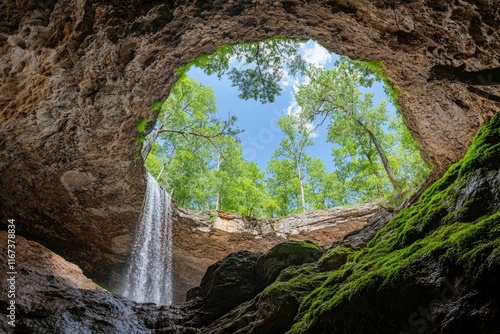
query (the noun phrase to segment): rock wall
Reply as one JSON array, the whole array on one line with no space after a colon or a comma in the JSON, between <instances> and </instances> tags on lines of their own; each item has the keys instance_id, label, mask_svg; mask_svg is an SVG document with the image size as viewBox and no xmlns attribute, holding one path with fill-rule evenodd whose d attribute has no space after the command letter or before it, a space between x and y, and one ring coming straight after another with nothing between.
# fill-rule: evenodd
<instances>
[{"instance_id":1,"label":"rock wall","mask_svg":"<svg viewBox=\"0 0 500 334\"><path fill-rule=\"evenodd\" d=\"M149 109L153 102L164 99L175 79L174 70L201 55L211 53L221 44L255 41L278 35L318 41L329 50L358 59L382 61L388 76L401 93L400 103L406 123L420 144L424 158L435 166L436 175L440 175L464 154L472 136L499 108L494 101L499 96L498 79L490 72L468 72L498 69L500 44L500 5L496 0L414 1L359 0L271 1L158 1L60 0L1 2L0 7L0 162L0 213L2 218L16 218L19 222L19 233L40 242L80 265L87 274L103 282L117 282L130 247L144 189L144 172L140 162L137 125L142 118L156 119ZM477 80L465 80L462 71Z\"/></svg>"},{"instance_id":2,"label":"rock wall","mask_svg":"<svg viewBox=\"0 0 500 334\"><path fill-rule=\"evenodd\" d=\"M266 252L276 245L285 241L311 241L321 246L337 242L347 235L364 227L368 219L376 213L379 207L376 203L366 203L361 205L316 211L275 219L258 219L250 217L243 217L218 211L194 212L183 209L176 209L174 215L173 230L174 304L185 301L187 291L199 285L208 267L232 253L242 250L253 252Z\"/></svg>"},{"instance_id":3,"label":"rock wall","mask_svg":"<svg viewBox=\"0 0 500 334\"><path fill-rule=\"evenodd\" d=\"M83 330L89 332L132 333L300 333L458 333L499 333L500 327L498 278L500 273L500 137L500 113L478 132L464 158L449 169L440 179L427 189L414 204L394 214L381 210L371 217L363 229L347 236L327 249L322 249L310 242L290 241L277 245L264 254L245 251L236 252L209 267L199 287L190 291L189 301L178 306L156 307L151 304L137 304L104 291L71 289L39 292L37 302L30 308L19 308L19 329L24 332L39 333Z\"/></svg>"},{"instance_id":4,"label":"rock wall","mask_svg":"<svg viewBox=\"0 0 500 334\"><path fill-rule=\"evenodd\" d=\"M1 309L0 313L1 317L0 329L5 333L13 333L13 328L9 326L7 320L14 320L5 318L11 313L7 309L9 300L14 300L17 320L14 324L19 325L19 314L40 314L40 305L47 302L47 294L67 289L76 289L98 291L104 290L85 276L77 265L68 262L42 245L19 236L8 240L15 241L15 249L9 248L15 255L15 271L8 267L8 254L13 254L7 252L7 231L0 231L0 287L2 294L0 301ZM7 278L11 276L10 272L15 272L15 298L7 298L7 291L10 291ZM22 332L22 326L18 326L15 331Z\"/></svg>"}]
</instances>

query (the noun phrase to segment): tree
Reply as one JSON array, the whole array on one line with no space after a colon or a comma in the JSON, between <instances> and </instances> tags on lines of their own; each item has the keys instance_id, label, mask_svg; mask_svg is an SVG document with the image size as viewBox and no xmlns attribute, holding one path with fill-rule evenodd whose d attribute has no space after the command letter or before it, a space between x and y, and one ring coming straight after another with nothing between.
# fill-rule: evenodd
<instances>
[{"instance_id":1,"label":"tree","mask_svg":"<svg viewBox=\"0 0 500 334\"><path fill-rule=\"evenodd\" d=\"M345 191L342 183L338 181L338 176L336 172L328 172L325 164L321 159L317 158L308 157L306 165L306 172L308 179L307 178L306 189L307 196L311 209L320 210L344 204L344 195Z\"/></svg>"},{"instance_id":2,"label":"tree","mask_svg":"<svg viewBox=\"0 0 500 334\"><path fill-rule=\"evenodd\" d=\"M307 126L307 124L303 118L298 115L286 115L278 120L278 125L285 135L286 137L281 140L280 145L273 155L274 158L283 158L288 160L292 163L293 167L296 172L296 179L298 183L300 191L301 208L304 213L306 210L306 203L304 187L304 176L303 174L307 157L305 153L305 148L313 144L311 137L311 131Z\"/></svg>"},{"instance_id":3,"label":"tree","mask_svg":"<svg viewBox=\"0 0 500 334\"><path fill-rule=\"evenodd\" d=\"M173 88L169 97L165 102L157 106L159 113L159 121L145 146L147 157L145 163L148 169L167 190L173 193L173 197L179 206L200 210L211 209L231 211L245 215L263 215L270 200L264 184L264 174L255 163L243 160L241 144L234 136L240 131L232 127L235 120L233 116L227 121L222 121L213 117L217 112L215 97L211 89L184 76Z\"/></svg>"},{"instance_id":4,"label":"tree","mask_svg":"<svg viewBox=\"0 0 500 334\"><path fill-rule=\"evenodd\" d=\"M362 82L363 75L349 70L348 61L338 63L338 67L331 70L327 70L315 68L310 70L311 83L301 86L296 96L298 103L308 115L308 119L313 119L319 115L323 116L323 122L329 117L328 140L344 147L351 147L356 149L356 153L364 155L368 161L373 160L370 151L373 145L376 151L394 190L399 192L399 185L383 146L384 132L384 126L387 120L387 112L385 102L373 108L373 93L362 93L359 88Z\"/></svg>"},{"instance_id":5,"label":"tree","mask_svg":"<svg viewBox=\"0 0 500 334\"><path fill-rule=\"evenodd\" d=\"M216 204L215 208L220 210L239 213L246 216L263 216L269 197L264 182L264 174L254 162L246 161L243 157L241 144L233 138L225 138L225 142L221 147L221 154L214 171L217 186L216 195Z\"/></svg>"},{"instance_id":6,"label":"tree","mask_svg":"<svg viewBox=\"0 0 500 334\"><path fill-rule=\"evenodd\" d=\"M214 54L200 57L192 63L201 69L208 75L216 74L220 78L227 74L233 85L239 89L240 93L239 97L243 99L254 99L263 103L272 102L281 92L280 82L285 73L293 75L306 72L306 63L298 52L301 45L300 41L278 37L254 43L220 46Z\"/></svg>"},{"instance_id":7,"label":"tree","mask_svg":"<svg viewBox=\"0 0 500 334\"><path fill-rule=\"evenodd\" d=\"M186 75L182 75L171 89L169 97L165 102L156 103L153 107L153 111L159 112L156 124L152 133L147 140L141 155L145 162L154 144L162 133L164 140L168 140L172 137L166 134L170 134L202 138L207 141L216 148L215 139L222 136L234 136L240 131L233 128L236 117L229 117L227 121L222 121L213 117L217 110L215 96L212 89L197 82Z\"/></svg>"},{"instance_id":8,"label":"tree","mask_svg":"<svg viewBox=\"0 0 500 334\"><path fill-rule=\"evenodd\" d=\"M403 186L400 181L400 177L395 172L396 159L394 149L395 141L400 140L405 128L399 117L399 123L393 120L387 109L386 102L382 101L378 106L373 105L373 93L363 93L359 87L370 87L377 76L369 67L363 67L362 63L352 61L346 58L341 58L336 68L329 70L313 68L309 71L310 82L300 87L296 95L297 102L303 111L302 115L310 121L319 120L319 125L324 124L328 119L328 141L335 143L337 147L333 149L333 159L339 175L349 187L351 194L345 194L353 199L372 199L377 196L381 196L389 190L386 183L388 180L393 192L397 194L401 194ZM406 144L407 154L418 154L416 147L411 148ZM393 128L391 133L391 123Z\"/></svg>"},{"instance_id":9,"label":"tree","mask_svg":"<svg viewBox=\"0 0 500 334\"><path fill-rule=\"evenodd\" d=\"M325 165L320 159L311 157L306 154L306 148L313 144L312 138L313 130L308 122L299 114L287 115L279 119L278 124L285 136L278 147L268 165L270 176L267 180L267 185L270 193L274 198L279 215L285 215L311 209L324 209L338 204L341 196L336 185L337 178L335 173L329 173Z\"/></svg>"},{"instance_id":10,"label":"tree","mask_svg":"<svg viewBox=\"0 0 500 334\"><path fill-rule=\"evenodd\" d=\"M295 213L300 212L300 202L298 194L300 192L297 180L297 175L295 167L291 160L273 158L269 161L267 167L270 176L266 180L266 186L274 202L274 206L270 209L269 216L284 216Z\"/></svg>"}]
</instances>

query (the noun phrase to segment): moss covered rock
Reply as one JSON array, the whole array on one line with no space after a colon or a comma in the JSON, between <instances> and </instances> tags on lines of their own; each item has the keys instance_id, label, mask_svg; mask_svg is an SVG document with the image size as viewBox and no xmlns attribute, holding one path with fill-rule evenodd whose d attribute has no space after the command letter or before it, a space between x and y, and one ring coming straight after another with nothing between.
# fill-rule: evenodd
<instances>
[{"instance_id":1,"label":"moss covered rock","mask_svg":"<svg viewBox=\"0 0 500 334\"><path fill-rule=\"evenodd\" d=\"M331 271L328 278L302 302L296 322L288 333L424 333L469 333L474 332L491 333L500 331L500 319L497 311L500 298L498 286L500 249L500 114L496 115L476 136L466 156L458 163L452 166L442 178L426 190L415 204L396 215L365 248L349 255L347 263L336 270Z\"/></svg>"},{"instance_id":2,"label":"moss covered rock","mask_svg":"<svg viewBox=\"0 0 500 334\"><path fill-rule=\"evenodd\" d=\"M336 247L329 249L320 259L316 264L316 268L321 271L327 271L334 270L339 268L347 262L348 256L354 252L354 248L349 244L343 243Z\"/></svg>"},{"instance_id":3,"label":"moss covered rock","mask_svg":"<svg viewBox=\"0 0 500 334\"><path fill-rule=\"evenodd\" d=\"M363 247L390 218L391 214L382 210L371 218L363 229L346 237L340 245L334 245L317 261L299 265L291 265L281 270L276 280L269 285L253 299L240 305L215 321L203 330L203 333L217 334L236 333L271 333L278 334L287 332L293 324L298 312L300 305L307 296L324 282L329 277L331 268L337 268L343 264L350 253L359 247ZM314 254L316 247L308 243L304 245L297 243L285 243L274 249L263 257L267 262L276 257L284 258L283 254L290 254L290 249L294 250L293 255L298 250L305 251L301 246L312 247L310 251Z\"/></svg>"},{"instance_id":4,"label":"moss covered rock","mask_svg":"<svg viewBox=\"0 0 500 334\"><path fill-rule=\"evenodd\" d=\"M245 251L239 251L229 255L208 268L199 287L193 289L188 292L188 300L198 299L200 304L198 314L200 324L208 324L241 303L251 299L261 291L260 282L256 279L255 270L255 266L262 253L257 253Z\"/></svg>"},{"instance_id":5,"label":"moss covered rock","mask_svg":"<svg viewBox=\"0 0 500 334\"><path fill-rule=\"evenodd\" d=\"M289 241L277 245L267 252L258 261L256 267L256 272L258 277L266 286L275 280L283 269L293 265L299 265L316 261L322 256L322 250L315 244L309 241Z\"/></svg>"}]
</instances>

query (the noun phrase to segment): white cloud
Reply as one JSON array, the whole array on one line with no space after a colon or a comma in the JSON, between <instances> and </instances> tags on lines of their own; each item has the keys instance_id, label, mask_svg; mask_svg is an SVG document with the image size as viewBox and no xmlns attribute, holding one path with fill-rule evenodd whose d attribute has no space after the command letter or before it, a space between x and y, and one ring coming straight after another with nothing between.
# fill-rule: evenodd
<instances>
[{"instance_id":1,"label":"white cloud","mask_svg":"<svg viewBox=\"0 0 500 334\"><path fill-rule=\"evenodd\" d=\"M303 57L305 61L318 67L324 67L327 63L331 61L332 57L329 51L324 48L319 44L315 42L309 42L303 45Z\"/></svg>"},{"instance_id":2,"label":"white cloud","mask_svg":"<svg viewBox=\"0 0 500 334\"><path fill-rule=\"evenodd\" d=\"M308 129L309 133L309 137L313 139L318 137L319 136L317 132L314 130L316 130L316 126L312 123L310 123L310 122L306 124L306 128Z\"/></svg>"},{"instance_id":3,"label":"white cloud","mask_svg":"<svg viewBox=\"0 0 500 334\"><path fill-rule=\"evenodd\" d=\"M298 104L294 98L292 98L287 108L287 114L290 115L295 115L301 113L302 109Z\"/></svg>"},{"instance_id":4,"label":"white cloud","mask_svg":"<svg viewBox=\"0 0 500 334\"><path fill-rule=\"evenodd\" d=\"M299 106L295 99L292 99L289 105L286 110L288 115L291 115L295 117L299 117L302 110L301 106ZM316 127L312 122L308 122L307 124L306 122L306 129L307 127L309 133L309 137L313 139L314 138L318 137L318 135L316 131Z\"/></svg>"}]
</instances>

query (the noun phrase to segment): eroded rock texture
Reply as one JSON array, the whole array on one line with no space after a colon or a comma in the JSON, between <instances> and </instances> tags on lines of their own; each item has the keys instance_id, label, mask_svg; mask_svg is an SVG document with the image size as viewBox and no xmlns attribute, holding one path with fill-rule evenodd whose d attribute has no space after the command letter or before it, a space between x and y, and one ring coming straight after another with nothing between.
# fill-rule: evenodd
<instances>
[{"instance_id":1,"label":"eroded rock texture","mask_svg":"<svg viewBox=\"0 0 500 334\"><path fill-rule=\"evenodd\" d=\"M173 302L177 303L185 301L187 291L199 285L208 267L232 253L241 250L253 252L266 252L276 245L285 241L312 241L321 246L338 242L347 235L358 231L366 225L368 219L378 211L379 207L376 203L366 203L349 207L340 207L294 215L275 219L258 219L250 217L245 217L218 211L195 212L184 209L174 209L173 232L173 273L174 277Z\"/></svg>"},{"instance_id":2,"label":"eroded rock texture","mask_svg":"<svg viewBox=\"0 0 500 334\"><path fill-rule=\"evenodd\" d=\"M140 161L137 125L141 118L155 119L149 110L153 102L164 99L175 79L174 70L201 55L213 52L221 44L256 41L279 35L303 39L314 39L332 51L358 59L382 61L389 77L402 94L400 101L407 125L420 143L424 157L435 165L438 175L463 155L477 129L498 110L494 101L500 92L490 71L471 81L452 71L436 72L434 65L457 67L464 65L468 72L497 69L500 65L500 4L493 0L419 1L326 1L239 1L135 1L48 0L1 2L0 43L0 210L2 217L18 218L18 232L48 245L64 257L76 261L89 276L111 283L117 281L130 247L145 185ZM480 91L474 84L481 81Z\"/></svg>"}]
</instances>

